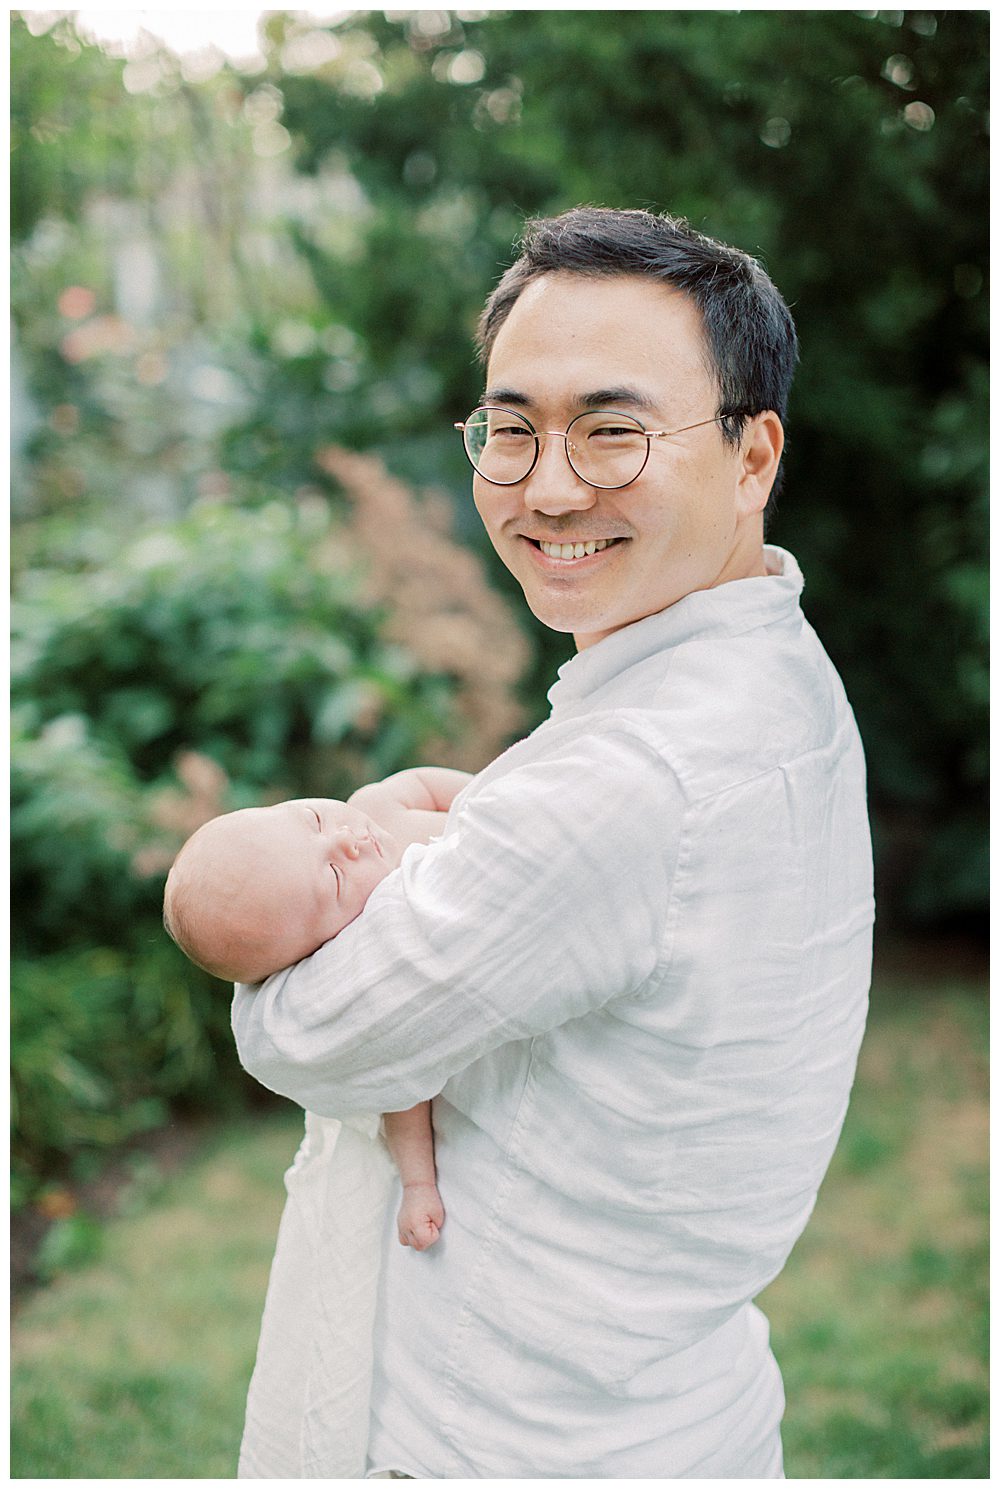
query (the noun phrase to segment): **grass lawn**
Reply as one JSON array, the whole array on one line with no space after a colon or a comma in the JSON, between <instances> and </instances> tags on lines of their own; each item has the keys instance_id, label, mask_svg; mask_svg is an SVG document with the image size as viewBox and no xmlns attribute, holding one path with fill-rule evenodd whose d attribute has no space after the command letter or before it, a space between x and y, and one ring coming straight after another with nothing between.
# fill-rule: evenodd
<instances>
[{"instance_id":1,"label":"grass lawn","mask_svg":"<svg viewBox=\"0 0 1000 1489\"><path fill-rule=\"evenodd\" d=\"M878 987L844 1134L809 1224L782 1274L759 1299L772 1324L772 1345L784 1373L788 1403L783 1433L788 1477L873 1478L988 1478L987 1357L988 1222L987 1009L985 989L955 986L915 994L897 982Z\"/></svg>"},{"instance_id":2,"label":"grass lawn","mask_svg":"<svg viewBox=\"0 0 1000 1489\"><path fill-rule=\"evenodd\" d=\"M130 1214L105 1224L99 1258L77 1270L65 1273L29 1299L14 1315L12 1365L11 1476L90 1478L234 1478L244 1404L283 1193L280 1176L298 1146L302 1115L289 1111L242 1126L228 1126L205 1144L197 1158Z\"/></svg>"},{"instance_id":3,"label":"grass lawn","mask_svg":"<svg viewBox=\"0 0 1000 1489\"><path fill-rule=\"evenodd\" d=\"M789 1478L986 1478L986 1002L984 988L967 984L916 991L901 982L879 985L844 1137L810 1224L783 1273L761 1299L786 1383L785 1455ZM11 1476L17 1478L233 1478L244 1402L282 1195L280 1176L296 1146L301 1123L292 1111L219 1131L187 1168L102 1228L99 1255L29 1298L14 1315Z\"/></svg>"}]
</instances>

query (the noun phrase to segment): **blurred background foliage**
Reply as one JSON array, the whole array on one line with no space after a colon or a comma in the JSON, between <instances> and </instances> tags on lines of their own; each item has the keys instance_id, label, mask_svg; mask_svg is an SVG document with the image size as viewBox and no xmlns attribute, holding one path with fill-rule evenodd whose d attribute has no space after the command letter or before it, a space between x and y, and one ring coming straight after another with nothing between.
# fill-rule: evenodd
<instances>
[{"instance_id":1,"label":"blurred background foliage","mask_svg":"<svg viewBox=\"0 0 1000 1489\"><path fill-rule=\"evenodd\" d=\"M87 40L75 12L15 12L11 19L12 142L13 725L15 1190L23 1202L51 1175L84 1171L103 1147L162 1121L172 1102L230 1102L246 1089L234 1067L225 990L186 966L158 928L163 875L183 836L220 809L298 793L334 794L423 758L477 768L545 715L545 690L570 643L534 625L478 530L462 448L451 427L480 396L471 335L483 298L511 258L522 218L585 202L669 210L762 258L793 308L804 349L790 414L785 491L769 536L797 553L806 575L805 608L843 675L867 745L882 930L983 936L986 922L986 212L988 20L986 11L495 11L263 13L258 56L237 62L209 49L179 57L147 35L125 55Z\"/></svg>"}]
</instances>

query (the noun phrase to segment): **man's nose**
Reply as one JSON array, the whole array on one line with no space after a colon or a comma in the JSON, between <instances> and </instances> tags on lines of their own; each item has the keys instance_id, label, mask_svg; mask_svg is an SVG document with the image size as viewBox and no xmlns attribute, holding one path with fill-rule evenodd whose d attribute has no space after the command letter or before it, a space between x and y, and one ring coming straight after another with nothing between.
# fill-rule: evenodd
<instances>
[{"instance_id":1,"label":"man's nose","mask_svg":"<svg viewBox=\"0 0 1000 1489\"><path fill-rule=\"evenodd\" d=\"M555 517L565 512L585 510L593 506L597 497L597 489L584 482L573 469L568 459L565 438L550 433L542 438L539 456L534 469L524 483L524 503L530 509Z\"/></svg>"}]
</instances>

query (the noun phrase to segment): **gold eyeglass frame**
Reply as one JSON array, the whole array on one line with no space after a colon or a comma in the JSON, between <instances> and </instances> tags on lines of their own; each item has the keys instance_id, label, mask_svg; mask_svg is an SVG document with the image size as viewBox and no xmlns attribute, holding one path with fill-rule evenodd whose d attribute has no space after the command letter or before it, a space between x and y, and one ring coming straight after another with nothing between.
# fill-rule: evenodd
<instances>
[{"instance_id":1,"label":"gold eyeglass frame","mask_svg":"<svg viewBox=\"0 0 1000 1489\"><path fill-rule=\"evenodd\" d=\"M647 430L633 415L611 409L585 410L571 420L565 431L537 430L523 413L497 405L478 405L465 421L455 422L454 428L463 433L463 449L476 474L489 483L503 487L520 484L532 474L540 456L541 436L553 436L563 440L567 460L574 474L586 484L600 490L614 490L623 489L638 479L646 468L653 439L667 438L737 416L732 412L704 420L673 430ZM638 471L627 481L606 486L591 480L577 469L570 453L570 432L574 424L583 418L606 415L625 419L636 426L646 438L646 454ZM496 481L479 470L469 451L466 435L469 420L479 412L496 412L511 415L527 426L534 439L534 455L526 472L514 481Z\"/></svg>"}]
</instances>

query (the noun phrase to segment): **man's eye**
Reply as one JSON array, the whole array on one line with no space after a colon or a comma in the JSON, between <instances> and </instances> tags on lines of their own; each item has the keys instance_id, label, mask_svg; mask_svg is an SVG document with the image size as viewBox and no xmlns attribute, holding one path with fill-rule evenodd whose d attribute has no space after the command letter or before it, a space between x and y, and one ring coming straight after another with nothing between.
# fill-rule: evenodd
<instances>
[{"instance_id":1,"label":"man's eye","mask_svg":"<svg viewBox=\"0 0 1000 1489\"><path fill-rule=\"evenodd\" d=\"M603 426L590 431L589 438L599 437L605 439L642 438L641 432L633 428L618 426Z\"/></svg>"},{"instance_id":2,"label":"man's eye","mask_svg":"<svg viewBox=\"0 0 1000 1489\"><path fill-rule=\"evenodd\" d=\"M519 437L531 438L531 432L523 426L500 426L491 431L491 437L496 438L500 437L504 438Z\"/></svg>"}]
</instances>

